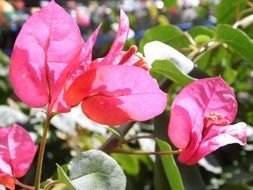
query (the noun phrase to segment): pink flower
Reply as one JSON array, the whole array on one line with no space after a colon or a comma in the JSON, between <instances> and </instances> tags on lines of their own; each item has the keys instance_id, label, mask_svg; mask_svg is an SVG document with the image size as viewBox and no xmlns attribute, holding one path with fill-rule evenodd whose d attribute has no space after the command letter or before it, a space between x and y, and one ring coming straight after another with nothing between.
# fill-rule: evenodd
<instances>
[{"instance_id":1,"label":"pink flower","mask_svg":"<svg viewBox=\"0 0 253 190\"><path fill-rule=\"evenodd\" d=\"M158 84L149 74L144 60L140 57L135 55L136 47L132 46L127 52L122 51L124 45L128 35L129 27L129 22L127 17L123 11L121 11L120 22L119 28L115 39L111 48L105 57L92 61L92 51L99 29L95 31L86 43L82 39L78 26L68 14L52 0L48 6L32 15L23 27L16 41L11 59L10 72L10 79L16 94L23 102L32 107L42 107L48 105L48 113L57 112L69 112L71 108L82 102L82 111L91 119L102 124L115 125L134 120L141 121L149 119L161 113L165 108L167 100L167 95L160 90Z\"/></svg>"},{"instance_id":2,"label":"pink flower","mask_svg":"<svg viewBox=\"0 0 253 190\"><path fill-rule=\"evenodd\" d=\"M65 94L65 99L69 105L74 106L78 104L82 101L82 110L88 118L99 123L109 125L117 125L131 121L142 121L147 120L163 112L165 108L167 100L167 95L160 90L158 85L154 79L147 72L148 68L144 60L135 54L136 50L135 46L130 47L128 51L124 52L122 50L128 35L129 27L128 18L122 10L121 12L120 21L118 33L109 51L105 57L100 59L94 60L83 74L77 77Z\"/></svg>"},{"instance_id":3,"label":"pink flower","mask_svg":"<svg viewBox=\"0 0 253 190\"><path fill-rule=\"evenodd\" d=\"M24 176L27 172L32 162L34 157L37 150L37 146L33 142L28 132L24 130L21 126L17 125L12 126L7 128L1 128L0 131L0 183L10 189L15 189L15 178L19 178Z\"/></svg>"},{"instance_id":4,"label":"pink flower","mask_svg":"<svg viewBox=\"0 0 253 190\"><path fill-rule=\"evenodd\" d=\"M179 162L190 165L197 163L202 158L219 148L228 144L237 143L241 145L246 145L246 123L240 123L231 126L237 112L237 102L234 94L231 88L225 83L221 77L216 77L214 78L200 79L186 86L176 97L173 103L172 102L171 113L168 134L173 144L178 148L182 150L179 156Z\"/></svg>"}]
</instances>

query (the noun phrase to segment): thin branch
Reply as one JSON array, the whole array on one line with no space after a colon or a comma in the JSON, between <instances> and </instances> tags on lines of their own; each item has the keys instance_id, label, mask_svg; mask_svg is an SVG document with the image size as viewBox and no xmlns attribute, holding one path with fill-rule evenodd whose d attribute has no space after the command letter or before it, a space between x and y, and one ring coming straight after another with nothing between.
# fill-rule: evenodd
<instances>
[{"instance_id":1,"label":"thin branch","mask_svg":"<svg viewBox=\"0 0 253 190\"><path fill-rule=\"evenodd\" d=\"M245 9L240 12L240 16L238 17L241 18L235 21L237 22L242 18L246 16L251 14L253 12L253 8L252 7L250 8Z\"/></svg>"},{"instance_id":2,"label":"thin branch","mask_svg":"<svg viewBox=\"0 0 253 190\"><path fill-rule=\"evenodd\" d=\"M56 180L57 181L53 181L46 185L43 189L44 190L49 190L53 187L58 184L60 184L60 181Z\"/></svg>"},{"instance_id":3,"label":"thin branch","mask_svg":"<svg viewBox=\"0 0 253 190\"><path fill-rule=\"evenodd\" d=\"M25 184L21 182L17 179L15 179L15 184L25 189L30 190L34 190L35 189L34 186L32 186Z\"/></svg>"},{"instance_id":4,"label":"thin branch","mask_svg":"<svg viewBox=\"0 0 253 190\"><path fill-rule=\"evenodd\" d=\"M101 150L107 153L111 153L113 149L121 144L122 140L120 137L114 134L98 149ZM127 133L132 127L134 124L134 122L132 122L130 123L122 124L118 129L118 131L122 138L123 137L127 134Z\"/></svg>"},{"instance_id":5,"label":"thin branch","mask_svg":"<svg viewBox=\"0 0 253 190\"><path fill-rule=\"evenodd\" d=\"M42 171L43 159L45 150L47 134L50 126L50 123L51 119L58 113L53 113L49 115L49 114L46 115L46 119L44 125L43 132L40 144L39 151L38 159L37 164L35 176L35 190L39 190L40 188L41 173Z\"/></svg>"},{"instance_id":6,"label":"thin branch","mask_svg":"<svg viewBox=\"0 0 253 190\"><path fill-rule=\"evenodd\" d=\"M115 148L113 151L113 153L127 154L142 155L162 155L175 154L179 154L181 150L164 151L155 152L147 151L131 150L127 150L119 148Z\"/></svg>"},{"instance_id":7,"label":"thin branch","mask_svg":"<svg viewBox=\"0 0 253 190\"><path fill-rule=\"evenodd\" d=\"M184 34L187 38L191 44L191 45L196 46L197 44L196 43L190 34L186 31L185 33L184 31Z\"/></svg>"},{"instance_id":8,"label":"thin branch","mask_svg":"<svg viewBox=\"0 0 253 190\"><path fill-rule=\"evenodd\" d=\"M205 46L200 47L198 52L194 52L188 55L190 56L188 56L192 61L196 61L196 59L197 59L205 52L216 48L222 45L222 43L215 41L209 41L209 42L204 45Z\"/></svg>"},{"instance_id":9,"label":"thin branch","mask_svg":"<svg viewBox=\"0 0 253 190\"><path fill-rule=\"evenodd\" d=\"M179 50L184 52L188 52L192 51L192 48L188 47L181 47L183 48L179 48Z\"/></svg>"},{"instance_id":10,"label":"thin branch","mask_svg":"<svg viewBox=\"0 0 253 190\"><path fill-rule=\"evenodd\" d=\"M253 8L253 3L249 1L246 2L246 3L249 7Z\"/></svg>"},{"instance_id":11,"label":"thin branch","mask_svg":"<svg viewBox=\"0 0 253 190\"><path fill-rule=\"evenodd\" d=\"M124 143L131 143L132 141L136 141L136 140L145 138L154 139L155 138L153 134L148 135L138 136L137 136L129 138L129 139L124 140Z\"/></svg>"}]
</instances>

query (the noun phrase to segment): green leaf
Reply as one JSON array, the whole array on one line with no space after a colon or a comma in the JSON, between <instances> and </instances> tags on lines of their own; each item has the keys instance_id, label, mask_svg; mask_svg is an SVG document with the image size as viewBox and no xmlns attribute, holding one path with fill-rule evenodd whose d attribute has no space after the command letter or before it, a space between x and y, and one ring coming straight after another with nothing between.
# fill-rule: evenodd
<instances>
[{"instance_id":1,"label":"green leaf","mask_svg":"<svg viewBox=\"0 0 253 190\"><path fill-rule=\"evenodd\" d=\"M194 39L197 44L201 44L206 43L209 41L210 41L210 37L206 35L199 35L194 38Z\"/></svg>"},{"instance_id":2,"label":"green leaf","mask_svg":"<svg viewBox=\"0 0 253 190\"><path fill-rule=\"evenodd\" d=\"M68 177L64 171L62 167L57 164L56 163L57 167L57 171L58 179L59 181L67 186L69 190L75 190L75 188Z\"/></svg>"},{"instance_id":3,"label":"green leaf","mask_svg":"<svg viewBox=\"0 0 253 190\"><path fill-rule=\"evenodd\" d=\"M173 157L173 155L162 155L161 158L166 175L169 182L172 190L184 190L184 186L182 181L180 173ZM156 141L158 145L160 150L163 151L170 151L172 150L169 144L164 141L157 139Z\"/></svg>"},{"instance_id":4,"label":"green leaf","mask_svg":"<svg viewBox=\"0 0 253 190\"><path fill-rule=\"evenodd\" d=\"M156 155L156 157L154 167L154 189L157 190L171 190L170 185L167 179L167 177L165 171L165 167L164 167L160 156ZM167 133L167 128L169 120L168 113L166 112L164 112L158 116L154 118L154 136L159 139L164 140L168 138ZM157 151L159 151L159 149L157 145L155 149ZM171 85L169 85L167 86L171 88Z\"/></svg>"},{"instance_id":5,"label":"green leaf","mask_svg":"<svg viewBox=\"0 0 253 190\"><path fill-rule=\"evenodd\" d=\"M238 74L238 72L230 67L226 67L224 71L222 76L229 85L230 85L235 81Z\"/></svg>"},{"instance_id":6,"label":"green leaf","mask_svg":"<svg viewBox=\"0 0 253 190\"><path fill-rule=\"evenodd\" d=\"M245 0L222 0L221 3L219 3L216 9L217 22L219 23L228 24L232 24L236 21L236 17L238 16L239 11L245 8L246 6Z\"/></svg>"},{"instance_id":7,"label":"green leaf","mask_svg":"<svg viewBox=\"0 0 253 190\"><path fill-rule=\"evenodd\" d=\"M78 190L83 190L85 186L85 190L101 190L105 189L110 190L125 190L126 186L126 178L124 173L121 168L118 164L114 159L103 152L98 150L90 150L82 153L78 156L72 159L68 166L70 177L72 183Z\"/></svg>"},{"instance_id":8,"label":"green leaf","mask_svg":"<svg viewBox=\"0 0 253 190\"><path fill-rule=\"evenodd\" d=\"M124 170L127 174L137 176L135 175L139 174L140 168L138 158L134 155L130 155L116 154L112 154L112 157L118 161Z\"/></svg>"},{"instance_id":9,"label":"green leaf","mask_svg":"<svg viewBox=\"0 0 253 190\"><path fill-rule=\"evenodd\" d=\"M229 48L233 49L236 52L244 59L248 62L253 66L253 55L252 51L253 47L253 43L251 39L248 36L248 35L241 30L240 29L236 29L229 25L223 25L223 24L217 26L216 35L216 37L215 37L217 41L222 42L227 44Z\"/></svg>"},{"instance_id":10,"label":"green leaf","mask_svg":"<svg viewBox=\"0 0 253 190\"><path fill-rule=\"evenodd\" d=\"M177 49L183 47L188 47L190 44L189 40L187 38L184 34L182 30L181 31L178 27L171 25L160 25L162 26L158 26L148 29L143 38L141 39L139 47L139 51L143 52L143 48L146 43L157 40L169 45Z\"/></svg>"},{"instance_id":11,"label":"green leaf","mask_svg":"<svg viewBox=\"0 0 253 190\"><path fill-rule=\"evenodd\" d=\"M177 6L177 0L163 0L164 4L165 7L168 8L175 6Z\"/></svg>"},{"instance_id":12,"label":"green leaf","mask_svg":"<svg viewBox=\"0 0 253 190\"><path fill-rule=\"evenodd\" d=\"M215 32L212 28L204 26L196 26L187 31L193 38L195 38L200 35L205 35L210 37L211 38L215 37L214 36L214 32Z\"/></svg>"},{"instance_id":13,"label":"green leaf","mask_svg":"<svg viewBox=\"0 0 253 190\"><path fill-rule=\"evenodd\" d=\"M151 72L158 73L169 79L182 85L186 85L194 81L195 79L186 74L182 72L178 66L171 61L167 60L156 60L152 65Z\"/></svg>"},{"instance_id":14,"label":"green leaf","mask_svg":"<svg viewBox=\"0 0 253 190\"><path fill-rule=\"evenodd\" d=\"M190 190L199 190L206 189L201 175L199 170L198 165L190 166L178 163L177 162L180 171L183 182L185 189ZM162 161L160 156L157 156L156 158L154 170L154 182L155 190L167 190L171 189L168 180L166 180L166 175L164 170L166 169L163 165ZM164 113L156 117L155 116L154 123L155 124L154 131L154 135L160 139L164 140L165 142L168 138L167 133L167 128L169 120L167 111L166 113L165 111Z\"/></svg>"},{"instance_id":15,"label":"green leaf","mask_svg":"<svg viewBox=\"0 0 253 190\"><path fill-rule=\"evenodd\" d=\"M2 63L4 65L8 65L10 61L9 57L1 50L0 51L0 63Z\"/></svg>"}]
</instances>

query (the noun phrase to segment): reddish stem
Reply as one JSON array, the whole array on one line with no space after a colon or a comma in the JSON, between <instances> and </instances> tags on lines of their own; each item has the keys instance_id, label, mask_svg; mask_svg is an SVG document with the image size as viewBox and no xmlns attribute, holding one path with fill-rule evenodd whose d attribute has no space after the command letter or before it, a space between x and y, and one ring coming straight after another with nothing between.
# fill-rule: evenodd
<instances>
[{"instance_id":1,"label":"reddish stem","mask_svg":"<svg viewBox=\"0 0 253 190\"><path fill-rule=\"evenodd\" d=\"M32 186L25 184L21 182L17 179L15 179L15 184L25 189L30 190L34 190L34 186Z\"/></svg>"}]
</instances>

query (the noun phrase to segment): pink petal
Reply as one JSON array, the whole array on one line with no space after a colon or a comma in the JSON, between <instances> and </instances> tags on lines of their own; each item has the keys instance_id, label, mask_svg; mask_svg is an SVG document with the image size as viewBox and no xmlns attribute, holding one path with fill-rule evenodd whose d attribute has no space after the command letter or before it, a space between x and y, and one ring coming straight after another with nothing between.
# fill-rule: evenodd
<instances>
[{"instance_id":1,"label":"pink petal","mask_svg":"<svg viewBox=\"0 0 253 190\"><path fill-rule=\"evenodd\" d=\"M13 172L17 178L24 176L32 163L34 157L37 150L37 147L32 140L28 132L23 128L17 125L12 125L12 129L8 135L8 140L9 152L11 160L11 164Z\"/></svg>"},{"instance_id":2,"label":"pink petal","mask_svg":"<svg viewBox=\"0 0 253 190\"><path fill-rule=\"evenodd\" d=\"M179 160L186 160L190 157L193 156L194 152L198 147L199 143L201 142L202 134L203 123L201 115L198 109L193 105L192 104L191 98L185 98L180 101L179 100L175 106L174 104L171 110L170 122L169 124L168 135L172 142L177 148L182 149L182 152L180 153ZM191 109L191 113L187 111Z\"/></svg>"},{"instance_id":3,"label":"pink petal","mask_svg":"<svg viewBox=\"0 0 253 190\"><path fill-rule=\"evenodd\" d=\"M94 45L97 38L98 33L100 28L100 25L90 37L83 47L82 49L81 56L79 56L83 59L80 62L81 64L73 66L69 72L65 79L65 82L62 82L62 85L60 89L60 94L59 92L58 98L56 95L54 100L52 100L53 104L50 104L49 109L50 110L54 109L53 108L53 107L57 107L57 111L60 112L69 112L71 108L64 100L64 94L65 92L77 77L83 74L87 69L92 61L92 50Z\"/></svg>"},{"instance_id":4,"label":"pink petal","mask_svg":"<svg viewBox=\"0 0 253 190\"><path fill-rule=\"evenodd\" d=\"M71 69L76 65L81 64L81 54L84 43L83 41L78 27L74 20L59 6L52 0L46 7L32 15L24 25L16 41L11 59L10 72L10 79L15 92L20 99L28 105L32 107L42 107L49 103L54 104ZM49 107L53 109L54 105Z\"/></svg>"},{"instance_id":5,"label":"pink petal","mask_svg":"<svg viewBox=\"0 0 253 190\"><path fill-rule=\"evenodd\" d=\"M101 24L93 33L89 38L82 50L82 56L83 60L82 64L76 66L78 67L72 69L74 70L71 72L70 79L66 82L70 83L68 85L72 83L74 79L81 75L82 74L86 71L90 63L92 63L92 50L94 46L101 26Z\"/></svg>"},{"instance_id":6,"label":"pink petal","mask_svg":"<svg viewBox=\"0 0 253 190\"><path fill-rule=\"evenodd\" d=\"M185 163L187 164L189 159L195 155L195 151L197 150L199 145L201 142L201 132L199 127L197 126L202 124L199 122L197 122L190 135L190 141L187 147L188 148L183 149L180 153L178 158L181 163Z\"/></svg>"},{"instance_id":7,"label":"pink petal","mask_svg":"<svg viewBox=\"0 0 253 190\"><path fill-rule=\"evenodd\" d=\"M75 105L79 100L83 100L82 107L84 113L91 119L96 122L108 125L116 125L130 121L142 121L147 120L161 113L165 108L167 100L167 95L160 90L157 83L147 72L142 69L135 67L123 65L117 66L110 65L108 66L102 66L88 71L77 79L66 94L66 100L71 105Z\"/></svg>"},{"instance_id":8,"label":"pink petal","mask_svg":"<svg viewBox=\"0 0 253 190\"><path fill-rule=\"evenodd\" d=\"M11 168L10 161L11 159L9 153L8 139L8 135L12 129L11 127L7 128L1 128L0 131L0 169L1 173L4 173L10 176L11 176L13 175L12 170L12 166Z\"/></svg>"},{"instance_id":9,"label":"pink petal","mask_svg":"<svg viewBox=\"0 0 253 190\"><path fill-rule=\"evenodd\" d=\"M179 160L183 163L190 165L192 165L196 163L201 159L207 155L221 147L225 146L229 144L237 143L241 145L245 145L247 140L246 133L247 126L245 123L241 122L236 124L228 126L218 126L211 128L210 134L209 138L206 139L201 142L198 148L195 152L192 157L191 157L187 160Z\"/></svg>"},{"instance_id":10,"label":"pink petal","mask_svg":"<svg viewBox=\"0 0 253 190\"><path fill-rule=\"evenodd\" d=\"M109 51L100 64L103 65L114 64L118 64L121 58L122 54L122 50L127 39L129 30L129 21L127 16L122 9L120 12L120 17L119 28L115 39Z\"/></svg>"},{"instance_id":11,"label":"pink petal","mask_svg":"<svg viewBox=\"0 0 253 190\"><path fill-rule=\"evenodd\" d=\"M28 170L32 162L34 157L37 150L37 147L33 142L28 132L18 125L13 125L12 127L0 129L1 138L0 145L0 163L1 161L0 169L2 172L10 176L14 176L18 178L24 176Z\"/></svg>"},{"instance_id":12,"label":"pink petal","mask_svg":"<svg viewBox=\"0 0 253 190\"><path fill-rule=\"evenodd\" d=\"M178 94L173 102L172 107L182 100L182 99L189 98L191 99L191 105L186 105L185 109L190 113L193 107L203 116L207 115L213 112L217 112L224 115L226 120L227 118L231 122L233 121L237 112L237 102L233 91L224 81L221 77L216 77L212 78L201 79L197 80L187 86Z\"/></svg>"},{"instance_id":13,"label":"pink petal","mask_svg":"<svg viewBox=\"0 0 253 190\"><path fill-rule=\"evenodd\" d=\"M183 106L186 105L190 105L190 102L188 98L183 101L183 105L176 105L171 109L170 116L170 120L168 132L169 137L172 142L177 148L182 149L186 148L190 142L191 138L191 134L194 123L195 124L197 117L194 108L193 111L189 113ZM180 133L180 139L178 136Z\"/></svg>"}]
</instances>

